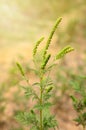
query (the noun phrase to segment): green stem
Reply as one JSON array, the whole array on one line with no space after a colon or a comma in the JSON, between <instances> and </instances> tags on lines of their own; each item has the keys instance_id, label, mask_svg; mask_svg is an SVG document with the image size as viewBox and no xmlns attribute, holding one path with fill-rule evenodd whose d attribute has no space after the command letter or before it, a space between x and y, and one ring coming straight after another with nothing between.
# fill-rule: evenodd
<instances>
[{"instance_id":1,"label":"green stem","mask_svg":"<svg viewBox=\"0 0 86 130\"><path fill-rule=\"evenodd\" d=\"M41 108L40 113L40 130L43 130L43 116L42 118L43 112ZM41 87L40 94L40 104L42 107L42 89Z\"/></svg>"},{"instance_id":2,"label":"green stem","mask_svg":"<svg viewBox=\"0 0 86 130\"><path fill-rule=\"evenodd\" d=\"M43 104L43 92L44 88L41 84L40 88L40 106L44 105ZM40 113L40 130L41 130L45 129L43 127L43 110L41 108ZM41 70L40 83L41 83L43 78L43 72ZM47 80L49 78L49 74L48 76ZM50 75L50 70L49 73Z\"/></svg>"},{"instance_id":3,"label":"green stem","mask_svg":"<svg viewBox=\"0 0 86 130\"><path fill-rule=\"evenodd\" d=\"M44 110L40 109L40 130L43 130L43 111ZM41 84L40 89L40 106L44 105L43 104L43 89ZM43 74L40 79L40 84L43 78Z\"/></svg>"}]
</instances>

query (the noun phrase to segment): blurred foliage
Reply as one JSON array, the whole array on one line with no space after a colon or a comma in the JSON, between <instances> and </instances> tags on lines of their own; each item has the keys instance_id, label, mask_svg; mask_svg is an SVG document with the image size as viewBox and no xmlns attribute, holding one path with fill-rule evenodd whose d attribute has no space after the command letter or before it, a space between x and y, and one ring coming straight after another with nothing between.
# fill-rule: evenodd
<instances>
[{"instance_id":1,"label":"blurred foliage","mask_svg":"<svg viewBox=\"0 0 86 130\"><path fill-rule=\"evenodd\" d=\"M55 109L57 112L58 108L59 108L63 110L64 109L66 109L65 104L66 101L70 102L69 101L69 96L73 94L76 95L76 93L74 93L73 89L72 85L73 87L73 81L75 81L79 86L83 86L85 89L85 84L86 84L85 80L86 80L84 77L86 73L85 65L86 67L85 59L83 63L83 64L76 66L78 67L74 69L74 67L67 67L67 65L64 57L63 63L62 61L59 65L58 65L56 69L58 71L55 71L55 77L54 82L56 87L55 88L53 92L53 102L56 104ZM81 79L84 78L83 80Z\"/></svg>"},{"instance_id":2,"label":"blurred foliage","mask_svg":"<svg viewBox=\"0 0 86 130\"><path fill-rule=\"evenodd\" d=\"M74 88L75 94L74 96L74 94L70 96L72 100L74 109L75 110L77 115L75 119L74 117L74 121L76 122L77 126L81 125L83 128L83 130L85 130L86 124L86 73L85 75L81 76L83 75L79 75L75 76L78 78L72 79L71 83L73 90Z\"/></svg>"},{"instance_id":3,"label":"blurred foliage","mask_svg":"<svg viewBox=\"0 0 86 130\"><path fill-rule=\"evenodd\" d=\"M8 129L11 130L13 130L9 128L13 128L14 129L15 127L15 130L21 130L23 129L19 124L18 126L14 120L13 116L16 112L18 109L23 110L25 108L26 110L28 105L27 103L27 99L21 95L23 95L23 90L20 85L21 83L21 81L22 83L24 79L22 79L22 78L19 74L18 69L15 63L15 61L13 61L12 65L9 70L7 79L1 84L0 89L0 128L3 128L3 126L7 125L7 121L8 122L12 121L12 125L8 126ZM22 56L19 56L18 60L20 61L25 68L25 73L28 69L28 74L26 73L27 75L30 73L30 69L28 64ZM16 85L19 84L19 85L16 89ZM2 123L2 126L1 125Z\"/></svg>"}]
</instances>

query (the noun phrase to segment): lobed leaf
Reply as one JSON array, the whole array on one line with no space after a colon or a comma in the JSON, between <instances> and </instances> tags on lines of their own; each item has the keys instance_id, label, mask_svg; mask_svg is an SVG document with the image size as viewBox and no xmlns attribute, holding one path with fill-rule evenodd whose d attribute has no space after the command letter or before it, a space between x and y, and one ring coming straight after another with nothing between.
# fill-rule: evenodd
<instances>
[{"instance_id":1,"label":"lobed leaf","mask_svg":"<svg viewBox=\"0 0 86 130\"><path fill-rule=\"evenodd\" d=\"M53 105L49 102L43 104L42 105L38 104L37 104L33 107L37 109L39 110L43 110L48 108L52 106Z\"/></svg>"},{"instance_id":2,"label":"lobed leaf","mask_svg":"<svg viewBox=\"0 0 86 130\"><path fill-rule=\"evenodd\" d=\"M43 120L43 124L45 129L48 130L49 128L53 128L56 129L54 128L59 126L58 125L57 121L56 121L54 116L50 115L46 116L45 116Z\"/></svg>"},{"instance_id":3,"label":"lobed leaf","mask_svg":"<svg viewBox=\"0 0 86 130\"><path fill-rule=\"evenodd\" d=\"M16 120L23 124L24 125L28 126L30 123L31 126L35 126L38 127L38 124L39 122L34 111L32 109L29 113L27 112L17 112L16 117L15 115Z\"/></svg>"},{"instance_id":4,"label":"lobed leaf","mask_svg":"<svg viewBox=\"0 0 86 130\"><path fill-rule=\"evenodd\" d=\"M30 87L32 86L28 87L23 87L23 88L25 91L25 97L28 98L33 97L33 99L38 99L39 101L39 98L35 91Z\"/></svg>"},{"instance_id":5,"label":"lobed leaf","mask_svg":"<svg viewBox=\"0 0 86 130\"><path fill-rule=\"evenodd\" d=\"M24 125L29 125L30 122L28 121L30 120L29 117L29 113L25 112L18 112L15 117L17 121L18 121Z\"/></svg>"}]
</instances>

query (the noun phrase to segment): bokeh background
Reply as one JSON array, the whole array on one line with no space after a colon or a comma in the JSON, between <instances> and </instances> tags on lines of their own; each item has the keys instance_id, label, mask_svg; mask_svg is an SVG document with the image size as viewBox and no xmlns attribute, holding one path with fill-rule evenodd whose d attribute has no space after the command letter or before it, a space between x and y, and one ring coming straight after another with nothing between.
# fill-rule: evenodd
<instances>
[{"instance_id":1,"label":"bokeh background","mask_svg":"<svg viewBox=\"0 0 86 130\"><path fill-rule=\"evenodd\" d=\"M43 36L47 39L50 31L57 18L62 17L62 21L59 26L56 32L52 41L51 48L52 55L53 54L66 45L70 45L75 48L75 51L67 55L58 65L56 69L57 71L55 74L55 81L58 91L53 98L53 100L56 104L53 111L57 116L61 129L62 130L66 130L71 129L81 130L81 127L78 128L74 123L73 120L76 114L73 109L71 101L68 96L71 94L70 83L70 79L74 79L80 84L85 85L86 81L84 81L77 79L77 75L86 75L86 71L85 67L86 63L86 0L29 0L0 0L0 130L26 130L29 128L25 128L21 125L16 122L14 118L15 111L24 109L25 106L27 106L27 102L22 96L22 91L18 86L21 81L21 77L15 65L16 61L19 61L25 68L28 74L31 73L31 81L33 81L33 75L30 71L30 67L32 55L32 49L34 44L39 38Z\"/></svg>"}]
</instances>

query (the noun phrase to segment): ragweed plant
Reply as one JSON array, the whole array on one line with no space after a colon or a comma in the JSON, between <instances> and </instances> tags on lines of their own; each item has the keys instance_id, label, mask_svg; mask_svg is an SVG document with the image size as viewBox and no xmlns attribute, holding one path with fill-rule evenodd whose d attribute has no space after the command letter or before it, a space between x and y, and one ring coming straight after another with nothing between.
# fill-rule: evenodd
<instances>
[{"instance_id":1,"label":"ragweed plant","mask_svg":"<svg viewBox=\"0 0 86 130\"><path fill-rule=\"evenodd\" d=\"M53 59L52 63L49 62L52 56L51 55L48 51L52 38L55 32L57 27L61 21L61 18L58 18L53 28L52 29L45 46L42 51L41 50L39 54L38 52L38 48L40 44L43 40L45 38L42 38L36 42L35 46L33 50L33 57L34 69L32 69L36 75L37 77L37 82L31 84L29 80L26 76L24 70L20 64L18 62L17 65L18 67L21 73L21 74L26 81L27 85L28 86L23 86L23 88L25 92L25 96L28 98L33 98L31 99L35 100L35 104L29 111L29 112L26 111L22 112L18 112L16 115L16 119L23 124L29 126L30 128L30 130L46 130L53 129L55 130L58 125L57 120L56 122L55 116L50 113L50 109L53 104L50 99L52 96L52 90L54 89L54 85L52 80L50 76L50 72L56 63L57 60L60 59L68 53L74 50L71 46L68 46L63 49L53 57ZM35 87L37 87L37 90L35 90Z\"/></svg>"},{"instance_id":2,"label":"ragweed plant","mask_svg":"<svg viewBox=\"0 0 86 130\"><path fill-rule=\"evenodd\" d=\"M76 76L78 77L77 81L72 81L71 83L75 91L75 93L77 96L72 95L71 98L73 102L73 106L77 114L77 117L73 120L76 122L77 126L82 125L83 129L84 130L86 129L86 89L84 84L86 79L86 76L78 76L80 77Z\"/></svg>"}]
</instances>

